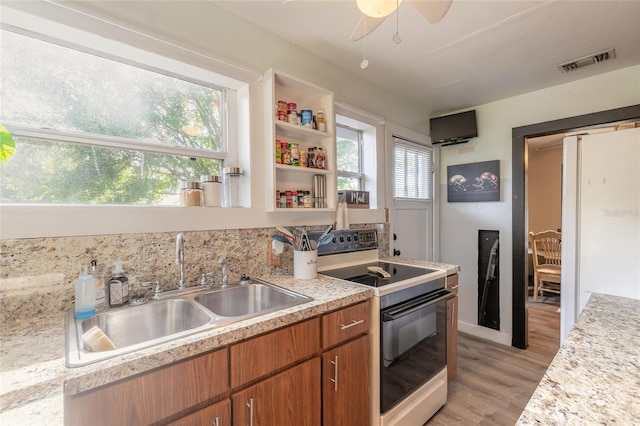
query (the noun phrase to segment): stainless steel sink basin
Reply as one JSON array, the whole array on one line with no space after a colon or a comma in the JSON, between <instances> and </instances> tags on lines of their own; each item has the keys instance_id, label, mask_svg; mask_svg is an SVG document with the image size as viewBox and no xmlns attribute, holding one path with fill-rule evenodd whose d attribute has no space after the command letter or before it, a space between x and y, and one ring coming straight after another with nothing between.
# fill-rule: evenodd
<instances>
[{"instance_id":1,"label":"stainless steel sink basin","mask_svg":"<svg viewBox=\"0 0 640 426\"><path fill-rule=\"evenodd\" d=\"M91 318L81 321L82 334L97 325L111 340L117 348L122 348L180 333L205 325L211 320L210 316L197 306L189 301L182 299L172 299L143 305L136 309L126 309L99 314Z\"/></svg>"},{"instance_id":2,"label":"stainless steel sink basin","mask_svg":"<svg viewBox=\"0 0 640 426\"><path fill-rule=\"evenodd\" d=\"M215 315L225 317L245 317L270 312L310 301L312 299L276 286L260 283L252 283L243 285L225 288L201 294L194 297L195 301L203 305Z\"/></svg>"},{"instance_id":3,"label":"stainless steel sink basin","mask_svg":"<svg viewBox=\"0 0 640 426\"><path fill-rule=\"evenodd\" d=\"M209 326L212 316L198 305L187 299L177 298L152 302L139 306L113 309L100 313L89 319L80 320L73 318L73 311L68 312L67 323L67 366L80 366L121 354L130 352L181 337ZM116 348L109 350L97 352L93 352L83 340L81 336L96 325L112 341Z\"/></svg>"},{"instance_id":4,"label":"stainless steel sink basin","mask_svg":"<svg viewBox=\"0 0 640 426\"><path fill-rule=\"evenodd\" d=\"M231 285L225 288L209 289L205 287L192 287L184 291L172 291L160 296L165 298L138 306L129 306L107 310L87 319L75 319L73 309L66 313L66 366L71 367L78 367L163 343L192 334L312 301L313 299L274 285L257 281L251 281L248 283ZM94 327L98 327L113 343L116 348L93 352L81 337Z\"/></svg>"}]
</instances>

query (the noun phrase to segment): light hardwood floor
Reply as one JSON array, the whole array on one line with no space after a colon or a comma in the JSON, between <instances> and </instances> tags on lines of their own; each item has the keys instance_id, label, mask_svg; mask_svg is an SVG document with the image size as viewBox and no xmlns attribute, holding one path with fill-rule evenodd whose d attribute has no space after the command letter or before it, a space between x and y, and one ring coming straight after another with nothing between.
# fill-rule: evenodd
<instances>
[{"instance_id":1,"label":"light hardwood floor","mask_svg":"<svg viewBox=\"0 0 640 426\"><path fill-rule=\"evenodd\" d=\"M458 343L458 377L450 383L447 403L427 424L428 426L477 425L514 425L519 417L557 351L559 347L559 330L560 318L558 297L542 297L538 303L529 302L529 348L522 350L479 339L472 336L460 333Z\"/></svg>"}]
</instances>

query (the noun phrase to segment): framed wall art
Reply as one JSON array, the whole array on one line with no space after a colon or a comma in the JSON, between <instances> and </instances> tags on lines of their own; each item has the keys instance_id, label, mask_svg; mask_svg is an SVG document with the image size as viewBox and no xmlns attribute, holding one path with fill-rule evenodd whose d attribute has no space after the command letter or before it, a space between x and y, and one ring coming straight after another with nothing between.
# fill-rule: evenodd
<instances>
[{"instance_id":1,"label":"framed wall art","mask_svg":"<svg viewBox=\"0 0 640 426\"><path fill-rule=\"evenodd\" d=\"M500 201L500 160L493 160L490 161L447 166L447 202L475 202Z\"/></svg>"}]
</instances>

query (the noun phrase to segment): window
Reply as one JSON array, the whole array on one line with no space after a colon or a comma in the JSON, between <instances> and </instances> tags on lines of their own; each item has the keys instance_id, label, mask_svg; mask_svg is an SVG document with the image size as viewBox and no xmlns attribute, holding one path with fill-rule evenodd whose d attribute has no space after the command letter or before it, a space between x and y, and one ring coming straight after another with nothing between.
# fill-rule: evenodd
<instances>
[{"instance_id":1,"label":"window","mask_svg":"<svg viewBox=\"0 0 640 426\"><path fill-rule=\"evenodd\" d=\"M401 198L429 200L433 199L432 178L433 174L432 149L397 138L395 138L394 167L395 172L394 183L394 197Z\"/></svg>"},{"instance_id":2,"label":"window","mask_svg":"<svg viewBox=\"0 0 640 426\"><path fill-rule=\"evenodd\" d=\"M362 131L351 128L337 123L336 128L337 174L338 190L360 190L364 189L364 176L362 164L363 158L363 144Z\"/></svg>"},{"instance_id":3,"label":"window","mask_svg":"<svg viewBox=\"0 0 640 426\"><path fill-rule=\"evenodd\" d=\"M177 205L180 181L199 180L200 175L220 173L232 147L227 146L229 99L235 91L215 84L214 74L185 64L161 67L161 61L170 62L165 58L151 60L145 52L116 57L105 51L96 52L62 41L51 42L2 29L0 72L2 76L0 120L12 133L16 142L16 152L8 163L0 165L0 199L2 203L71 204Z\"/></svg>"}]
</instances>

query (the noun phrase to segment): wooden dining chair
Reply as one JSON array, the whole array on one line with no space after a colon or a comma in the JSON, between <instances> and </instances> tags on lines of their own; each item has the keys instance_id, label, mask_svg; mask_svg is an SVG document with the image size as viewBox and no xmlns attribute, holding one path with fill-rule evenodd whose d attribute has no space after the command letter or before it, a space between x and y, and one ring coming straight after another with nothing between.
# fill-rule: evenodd
<instances>
[{"instance_id":1,"label":"wooden dining chair","mask_svg":"<svg viewBox=\"0 0 640 426\"><path fill-rule=\"evenodd\" d=\"M534 284L533 301L536 302L538 296L545 292L560 294L561 272L561 233L549 230L537 233L529 232L529 238L531 247L534 273Z\"/></svg>"}]
</instances>

